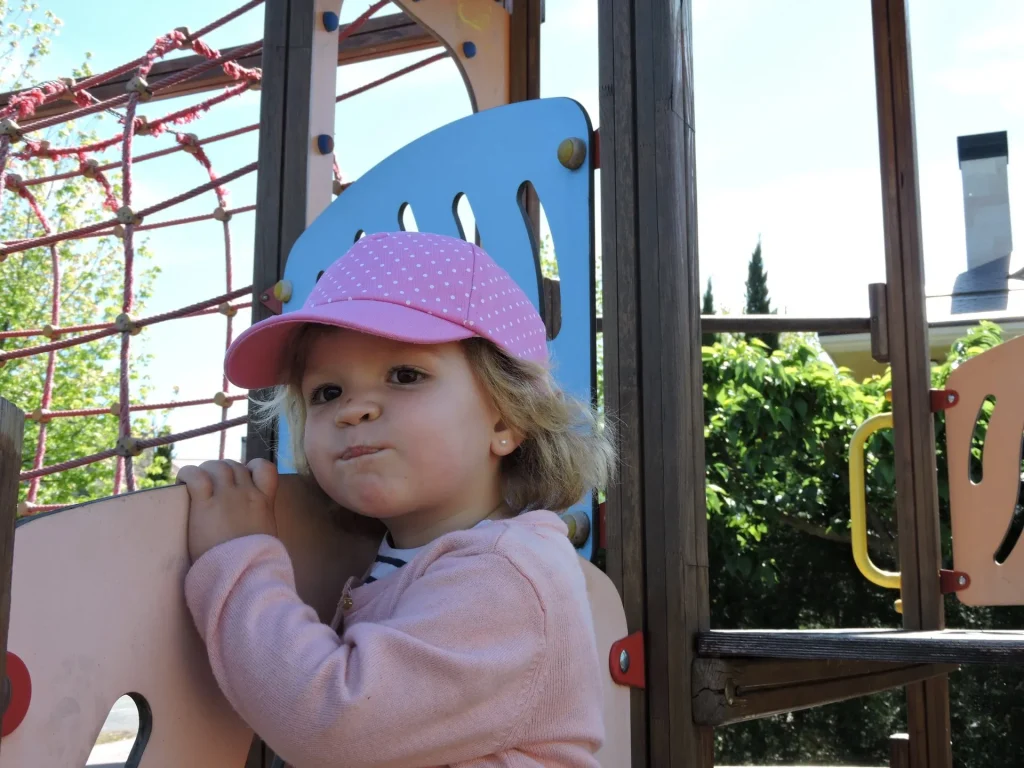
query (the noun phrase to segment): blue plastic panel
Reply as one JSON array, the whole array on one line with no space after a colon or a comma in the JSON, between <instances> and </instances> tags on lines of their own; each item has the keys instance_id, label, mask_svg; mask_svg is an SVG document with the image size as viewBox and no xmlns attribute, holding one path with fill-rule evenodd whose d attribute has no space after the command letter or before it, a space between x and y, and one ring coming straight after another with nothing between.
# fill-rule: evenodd
<instances>
[{"instance_id":1,"label":"blue plastic panel","mask_svg":"<svg viewBox=\"0 0 1024 768\"><path fill-rule=\"evenodd\" d=\"M536 306L540 306L540 271L519 199L524 182L531 181L543 205L557 258L561 293L561 329L549 346L556 377L564 390L584 399L591 399L594 385L593 171L590 148L592 129L584 108L571 99L555 98L517 103L476 113L431 132L389 156L350 186L302 233L289 254L284 277L293 284L293 298L283 306L284 313L299 309L316 283L317 274L345 252L360 233L401 230L400 213L405 204L411 205L418 230L460 237L460 227L454 212L459 195L466 194L474 214L483 249L516 280ZM559 144L566 138L579 138L587 144L587 160L579 170L567 170L556 157ZM288 449L287 425L282 424L278 463L282 472L294 472ZM575 507L592 517L593 506L589 495ZM589 559L592 549L589 541L579 552Z\"/></svg>"}]
</instances>

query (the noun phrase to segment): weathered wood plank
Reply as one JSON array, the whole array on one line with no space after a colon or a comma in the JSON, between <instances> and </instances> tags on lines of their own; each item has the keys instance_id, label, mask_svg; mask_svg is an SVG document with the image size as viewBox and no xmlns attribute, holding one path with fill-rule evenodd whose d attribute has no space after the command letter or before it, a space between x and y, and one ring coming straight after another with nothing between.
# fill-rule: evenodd
<instances>
[{"instance_id":1,"label":"weathered wood plank","mask_svg":"<svg viewBox=\"0 0 1024 768\"><path fill-rule=\"evenodd\" d=\"M0 681L6 681L6 656L10 616L15 522L17 511L22 454L24 422L24 413L6 399L0 398ZM2 706L6 709L6 701Z\"/></svg>"},{"instance_id":2,"label":"weathered wood plank","mask_svg":"<svg viewBox=\"0 0 1024 768\"><path fill-rule=\"evenodd\" d=\"M889 768L910 768L911 764L910 757L910 751L909 736L906 734L895 734L890 737L889 747L890 746Z\"/></svg>"},{"instance_id":3,"label":"weathered wood plank","mask_svg":"<svg viewBox=\"0 0 1024 768\"><path fill-rule=\"evenodd\" d=\"M602 217L601 223L603 282L604 352L605 406L622 427L617 430L619 480L607 489L606 514L606 571L621 594L630 632L645 629L645 554L643 538L644 512L642 493L640 432L641 408L638 372L638 338L639 318L637 284L636 200L636 138L633 126L633 85L631 11L629 3L613 0L598 0L599 83L602 166L600 174ZM634 690L631 698L632 766L647 766L647 699L644 691Z\"/></svg>"},{"instance_id":4,"label":"weathered wood plank","mask_svg":"<svg viewBox=\"0 0 1024 768\"><path fill-rule=\"evenodd\" d=\"M313 69L313 37L317 17L315 0L283 0L267 4L264 38L264 83L261 101L261 122L259 152L260 171L257 182L256 235L253 270L253 323L272 314L260 302L260 295L282 277L289 250L307 225L308 180L310 143L310 98ZM271 460L275 458L276 429L271 425L260 427L250 422L247 443L247 458L262 457ZM246 768L268 768L274 765L273 751L263 745L260 762L256 762L255 749Z\"/></svg>"},{"instance_id":5,"label":"weathered wood plank","mask_svg":"<svg viewBox=\"0 0 1024 768\"><path fill-rule=\"evenodd\" d=\"M261 98L255 221L259 223L254 233L252 323L257 322L273 314L260 302L261 295L278 280L281 274L280 252L282 217L284 158L286 135L288 52L288 36L291 4L290 0L265 4L264 54ZM247 427L246 459L260 458L273 459L273 447L276 431L270 426L262 427L251 421Z\"/></svg>"},{"instance_id":6,"label":"weathered wood plank","mask_svg":"<svg viewBox=\"0 0 1024 768\"><path fill-rule=\"evenodd\" d=\"M897 505L904 626L911 630L935 630L944 627L943 599L938 583L941 557L933 415L929 403L930 374L913 102L912 74L906 0L872 0L872 7L886 266L887 301L893 401ZM911 763L916 768L952 768L948 682L943 676L907 688Z\"/></svg>"},{"instance_id":7,"label":"weathered wood plank","mask_svg":"<svg viewBox=\"0 0 1024 768\"><path fill-rule=\"evenodd\" d=\"M886 630L711 630L698 635L696 643L699 656L792 659L833 659L868 660L914 664L929 663L964 664L1024 664L1024 631L972 631L950 630L928 631Z\"/></svg>"},{"instance_id":8,"label":"weathered wood plank","mask_svg":"<svg viewBox=\"0 0 1024 768\"><path fill-rule=\"evenodd\" d=\"M440 47L440 43L432 35L403 13L395 13L371 19L365 25L338 45L338 65L349 64ZM225 87L235 82L220 67L208 71L190 80L154 94L152 102L192 94L198 94ZM158 88L160 80L176 75L206 60L198 54L173 58L155 63L149 78L152 85ZM123 94L126 85L132 76L130 72L89 90L97 99L104 100ZM69 101L58 101L41 106L36 112L33 119L42 119L66 113L78 107ZM240 57L237 62L247 68L262 67L262 53ZM18 92L0 93L0 107L6 106L10 98ZM221 51L226 54L246 46L232 46Z\"/></svg>"},{"instance_id":9,"label":"weathered wood plank","mask_svg":"<svg viewBox=\"0 0 1024 768\"><path fill-rule=\"evenodd\" d=\"M703 425L696 239L696 215L689 2L602 0L598 4L602 147L601 174L606 404L624 428L619 435L621 476L608 498L608 571L621 590L631 631L642 630L645 634L647 686L633 695L633 765L709 767L712 763L711 730L694 725L691 709L692 639L709 622L703 468Z\"/></svg>"},{"instance_id":10,"label":"weathered wood plank","mask_svg":"<svg viewBox=\"0 0 1024 768\"><path fill-rule=\"evenodd\" d=\"M948 674L957 668L953 665L929 665L840 660L807 661L697 659L694 665L693 691L695 720L702 725L720 726L833 703L884 691L941 674Z\"/></svg>"}]
</instances>

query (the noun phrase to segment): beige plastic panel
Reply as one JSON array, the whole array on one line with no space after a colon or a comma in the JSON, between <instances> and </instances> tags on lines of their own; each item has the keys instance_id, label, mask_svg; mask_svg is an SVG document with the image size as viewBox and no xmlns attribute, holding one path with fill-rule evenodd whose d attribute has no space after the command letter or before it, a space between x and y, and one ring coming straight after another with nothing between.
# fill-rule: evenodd
<instances>
[{"instance_id":1,"label":"beige plastic panel","mask_svg":"<svg viewBox=\"0 0 1024 768\"><path fill-rule=\"evenodd\" d=\"M253 733L239 720L218 690L183 598L183 581L189 565L186 544L188 498L184 487L177 486L112 498L46 515L18 527L15 540L9 649L26 661L34 686L28 714L17 730L2 741L1 768L82 768L113 702L125 693L141 693L152 711L152 728L141 761L140 768L242 768ZM327 623L333 616L342 586L349 576L363 574L374 556L383 528L341 511L317 489L293 475L282 476L276 510L278 532L292 556L299 593ZM630 691L612 682L607 663L610 646L627 634L625 615L617 592L605 573L582 560L601 653L607 741L598 758L608 768L630 764Z\"/></svg>"},{"instance_id":2,"label":"beige plastic panel","mask_svg":"<svg viewBox=\"0 0 1024 768\"><path fill-rule=\"evenodd\" d=\"M465 81L475 112L509 103L509 79L510 16L501 3L494 0L395 0L396 4L408 15L429 31L448 48ZM472 58L465 56L463 44L468 41L475 45L476 53Z\"/></svg>"},{"instance_id":3,"label":"beige plastic panel","mask_svg":"<svg viewBox=\"0 0 1024 768\"><path fill-rule=\"evenodd\" d=\"M18 527L15 539L9 648L26 662L34 685L29 711L17 730L2 741L0 764L4 768L83 768L112 703L125 693L141 693L151 708L153 726L141 762L141 768L242 768L253 734L235 715L215 685L203 647L184 602L182 585L189 564L186 545L187 492L180 486L116 497L51 514ZM283 477L277 512L280 534L295 560L297 584L304 598L329 622L345 579L366 569L380 538L333 523L323 496L293 476Z\"/></svg>"},{"instance_id":4,"label":"beige plastic panel","mask_svg":"<svg viewBox=\"0 0 1024 768\"><path fill-rule=\"evenodd\" d=\"M946 420L954 568L970 575L970 586L956 594L962 603L970 605L1024 605L1024 536L1020 539L1003 565L996 563L995 555L1006 535L1018 497L1021 481L1021 446L1024 435L1024 337L1017 337L967 361L950 375L946 387L959 393L959 403L945 412ZM983 402L990 395L995 396L995 405L985 438L982 459L982 480L976 484L970 479L970 447L977 417Z\"/></svg>"},{"instance_id":5,"label":"beige plastic panel","mask_svg":"<svg viewBox=\"0 0 1024 768\"><path fill-rule=\"evenodd\" d=\"M606 734L605 744L596 756L603 768L624 768L631 764L631 711L630 688L616 684L612 679L609 667L609 655L612 644L628 635L625 613L617 590L607 575L590 562L581 559L587 586L596 631L599 655L602 666L602 676L604 692L604 719Z\"/></svg>"}]
</instances>

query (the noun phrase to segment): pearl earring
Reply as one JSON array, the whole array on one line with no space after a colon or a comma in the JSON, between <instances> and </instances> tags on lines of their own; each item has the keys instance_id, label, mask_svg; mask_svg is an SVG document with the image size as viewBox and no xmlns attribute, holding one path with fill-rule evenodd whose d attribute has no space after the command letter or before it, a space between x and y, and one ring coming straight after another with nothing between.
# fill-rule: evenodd
<instances>
[{"instance_id":1,"label":"pearl earring","mask_svg":"<svg viewBox=\"0 0 1024 768\"><path fill-rule=\"evenodd\" d=\"M502 446L507 445L507 439L502 439L500 442Z\"/></svg>"}]
</instances>

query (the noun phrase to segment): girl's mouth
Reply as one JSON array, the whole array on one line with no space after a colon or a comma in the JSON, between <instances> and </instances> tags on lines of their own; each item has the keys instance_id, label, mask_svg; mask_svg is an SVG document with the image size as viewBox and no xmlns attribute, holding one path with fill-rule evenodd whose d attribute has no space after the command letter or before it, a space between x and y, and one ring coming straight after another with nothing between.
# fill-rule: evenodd
<instances>
[{"instance_id":1,"label":"girl's mouth","mask_svg":"<svg viewBox=\"0 0 1024 768\"><path fill-rule=\"evenodd\" d=\"M382 449L369 446L354 446L346 449L340 456L340 460L345 461L377 453Z\"/></svg>"}]
</instances>

